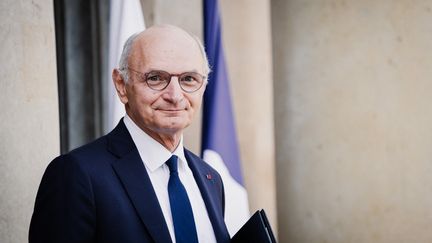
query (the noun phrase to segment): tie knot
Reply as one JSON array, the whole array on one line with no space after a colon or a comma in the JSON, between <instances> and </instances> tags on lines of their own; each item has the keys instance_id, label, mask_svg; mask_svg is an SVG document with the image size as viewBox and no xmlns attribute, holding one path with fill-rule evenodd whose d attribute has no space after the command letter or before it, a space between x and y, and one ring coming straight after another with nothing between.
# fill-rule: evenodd
<instances>
[{"instance_id":1,"label":"tie knot","mask_svg":"<svg viewBox=\"0 0 432 243\"><path fill-rule=\"evenodd\" d=\"M176 155L172 155L168 161L166 161L167 166L169 167L170 173L177 172L178 168L178 157Z\"/></svg>"}]
</instances>

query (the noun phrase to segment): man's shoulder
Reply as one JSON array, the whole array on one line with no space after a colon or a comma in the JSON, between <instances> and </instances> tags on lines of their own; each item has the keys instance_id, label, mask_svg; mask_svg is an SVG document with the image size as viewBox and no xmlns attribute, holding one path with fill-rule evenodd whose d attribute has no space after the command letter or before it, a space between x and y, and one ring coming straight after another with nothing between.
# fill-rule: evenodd
<instances>
[{"instance_id":1,"label":"man's shoulder","mask_svg":"<svg viewBox=\"0 0 432 243\"><path fill-rule=\"evenodd\" d=\"M79 167L86 166L92 164L96 164L106 160L110 156L107 147L107 140L105 135L93 141L81 146L74 149L57 157L50 163L49 167L59 167L70 166L74 165Z\"/></svg>"},{"instance_id":2,"label":"man's shoulder","mask_svg":"<svg viewBox=\"0 0 432 243\"><path fill-rule=\"evenodd\" d=\"M197 155L191 151L186 148L184 148L184 152L187 159L190 160L191 160L198 165L206 167L213 168L203 160Z\"/></svg>"},{"instance_id":3,"label":"man's shoulder","mask_svg":"<svg viewBox=\"0 0 432 243\"><path fill-rule=\"evenodd\" d=\"M76 148L64 155L69 156L74 158L83 159L90 160L88 159L100 160L105 158L105 156L114 157L121 155L130 151L133 146L133 143L127 130L122 121L120 121L118 125L109 133L98 138L86 144Z\"/></svg>"},{"instance_id":4,"label":"man's shoulder","mask_svg":"<svg viewBox=\"0 0 432 243\"><path fill-rule=\"evenodd\" d=\"M188 160L192 160L191 162L195 164L196 167L202 171L211 172L211 174L214 174L220 177L220 176L216 169L215 169L209 164L197 155L185 148L184 151L185 151L185 155Z\"/></svg>"},{"instance_id":5,"label":"man's shoulder","mask_svg":"<svg viewBox=\"0 0 432 243\"><path fill-rule=\"evenodd\" d=\"M86 144L76 148L65 154L65 156L69 156L77 158L85 158L98 157L105 153L109 152L108 151L107 149L108 143L107 135L98 138Z\"/></svg>"}]
</instances>

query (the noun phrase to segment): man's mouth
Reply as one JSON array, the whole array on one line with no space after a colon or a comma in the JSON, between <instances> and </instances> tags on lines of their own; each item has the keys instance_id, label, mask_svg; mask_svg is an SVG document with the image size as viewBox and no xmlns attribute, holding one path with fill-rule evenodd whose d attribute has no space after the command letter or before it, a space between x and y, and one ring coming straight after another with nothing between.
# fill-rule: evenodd
<instances>
[{"instance_id":1,"label":"man's mouth","mask_svg":"<svg viewBox=\"0 0 432 243\"><path fill-rule=\"evenodd\" d=\"M161 108L157 108L156 110L164 112L174 112L172 113L177 112L185 111L187 109L182 108L184 109L177 108L173 109L174 108L166 108L168 109Z\"/></svg>"}]
</instances>

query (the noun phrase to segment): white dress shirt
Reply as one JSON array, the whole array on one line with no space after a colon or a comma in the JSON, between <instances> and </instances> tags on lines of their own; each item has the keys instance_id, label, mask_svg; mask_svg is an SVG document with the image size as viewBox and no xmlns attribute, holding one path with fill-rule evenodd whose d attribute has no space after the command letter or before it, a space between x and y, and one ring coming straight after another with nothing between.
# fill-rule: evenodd
<instances>
[{"instance_id":1,"label":"white dress shirt","mask_svg":"<svg viewBox=\"0 0 432 243\"><path fill-rule=\"evenodd\" d=\"M176 242L173 222L171 212L168 191L168 184L170 173L168 166L164 163L173 155L177 155L179 159L178 164L178 171L180 179L186 190L190 201L193 213L199 242L206 243L216 243L216 240L209 216L198 186L184 156L183 140L182 136L179 143L173 154L162 145L147 134L134 123L128 115L125 115L124 122L138 150L140 156L144 164L155 192L164 216L172 241Z\"/></svg>"}]
</instances>

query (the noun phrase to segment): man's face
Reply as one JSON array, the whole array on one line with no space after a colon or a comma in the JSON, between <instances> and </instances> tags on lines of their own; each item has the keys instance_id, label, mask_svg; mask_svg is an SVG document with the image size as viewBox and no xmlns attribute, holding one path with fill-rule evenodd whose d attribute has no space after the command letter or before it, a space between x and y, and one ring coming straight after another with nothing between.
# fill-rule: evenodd
<instances>
[{"instance_id":1,"label":"man's face","mask_svg":"<svg viewBox=\"0 0 432 243\"><path fill-rule=\"evenodd\" d=\"M144 79L140 79L140 75L129 70L129 80L124 86L124 94L119 93L122 101L126 106L127 113L136 124L143 130L151 136L171 135L181 133L191 122L195 113L200 107L205 88L205 84L198 90L192 93L188 93L182 90L179 84L177 77L173 76L168 86L163 91L157 91L150 89ZM172 74L178 74L186 72L197 72L204 76L204 64L202 55L196 42L188 35L175 29L173 30L160 30L143 37L139 36L132 45L131 54L129 60L129 67L134 70L144 73L154 70L162 70Z\"/></svg>"}]
</instances>

